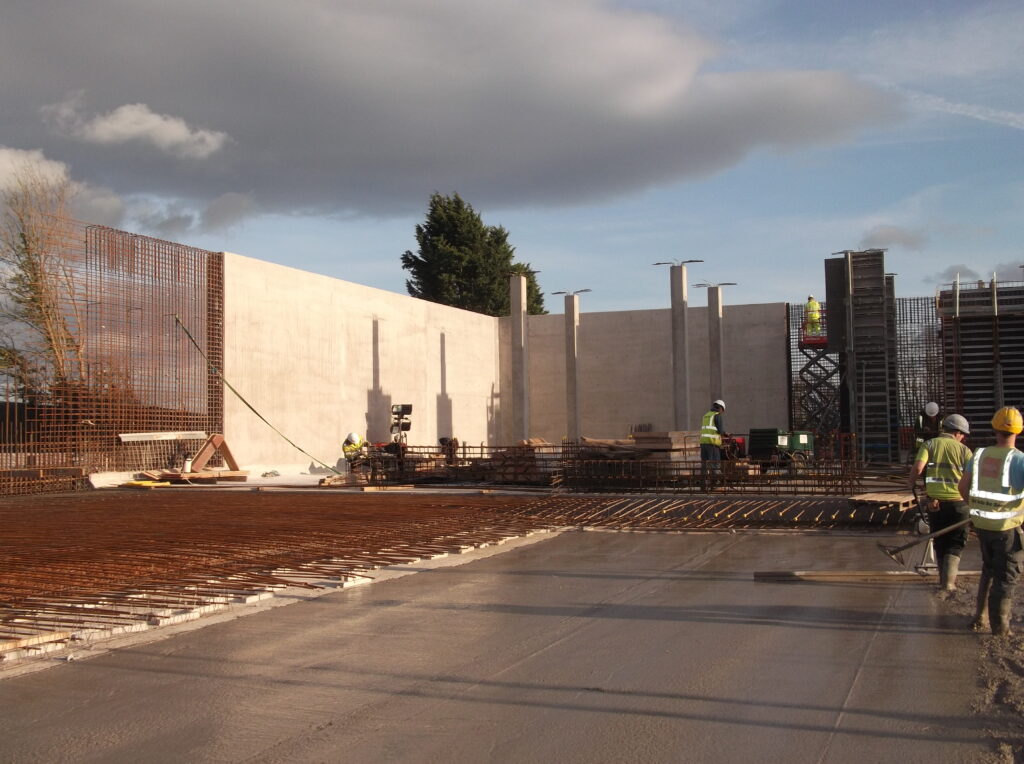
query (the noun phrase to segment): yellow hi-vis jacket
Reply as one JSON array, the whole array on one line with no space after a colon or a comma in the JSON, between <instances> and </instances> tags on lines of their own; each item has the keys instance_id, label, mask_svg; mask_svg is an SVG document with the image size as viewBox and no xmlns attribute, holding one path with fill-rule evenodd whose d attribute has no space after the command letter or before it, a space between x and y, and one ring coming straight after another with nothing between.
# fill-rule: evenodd
<instances>
[{"instance_id":1,"label":"yellow hi-vis jacket","mask_svg":"<svg viewBox=\"0 0 1024 764\"><path fill-rule=\"evenodd\" d=\"M1016 528L1024 523L1024 485L1018 485L1019 492L1014 492L1010 474L1013 461L1024 456L1015 449L1000 447L987 447L977 452L971 465L971 479L969 495L969 511L974 527L984 530L1000 531Z\"/></svg>"},{"instance_id":2,"label":"yellow hi-vis jacket","mask_svg":"<svg viewBox=\"0 0 1024 764\"><path fill-rule=\"evenodd\" d=\"M943 434L924 443L919 452L916 461L927 461L925 472L925 480L927 495L931 498L943 501L961 501L958 486L966 464L971 460L972 451L950 434Z\"/></svg>"},{"instance_id":3,"label":"yellow hi-vis jacket","mask_svg":"<svg viewBox=\"0 0 1024 764\"><path fill-rule=\"evenodd\" d=\"M818 323L821 317L820 310L820 303L816 300L813 299L808 301L806 308L806 318L809 323Z\"/></svg>"},{"instance_id":4,"label":"yellow hi-vis jacket","mask_svg":"<svg viewBox=\"0 0 1024 764\"><path fill-rule=\"evenodd\" d=\"M361 455L365 442L361 437L357 443L351 443L346 440L343 444L343 455L349 462L357 458Z\"/></svg>"},{"instance_id":5,"label":"yellow hi-vis jacket","mask_svg":"<svg viewBox=\"0 0 1024 764\"><path fill-rule=\"evenodd\" d=\"M707 444L721 446L722 442L721 436L715 424L715 418L720 413L711 409L703 416L700 437L700 444Z\"/></svg>"}]
</instances>

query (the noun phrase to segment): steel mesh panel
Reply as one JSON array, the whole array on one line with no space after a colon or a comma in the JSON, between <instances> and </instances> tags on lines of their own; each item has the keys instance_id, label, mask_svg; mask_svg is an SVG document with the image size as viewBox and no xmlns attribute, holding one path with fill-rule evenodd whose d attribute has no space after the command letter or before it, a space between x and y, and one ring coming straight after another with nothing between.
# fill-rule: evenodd
<instances>
[{"instance_id":1,"label":"steel mesh panel","mask_svg":"<svg viewBox=\"0 0 1024 764\"><path fill-rule=\"evenodd\" d=\"M899 420L902 427L912 427L919 410L929 401L939 402L940 406L945 402L941 327L934 297L897 298L897 324ZM951 410L943 405L944 412Z\"/></svg>"},{"instance_id":2,"label":"steel mesh panel","mask_svg":"<svg viewBox=\"0 0 1024 764\"><path fill-rule=\"evenodd\" d=\"M51 268L60 274L56 303L70 339L65 347L53 348L53 342L42 342L41 363L35 372L22 374L8 368L3 380L5 408L0 459L0 493L29 493L79 487L90 471L129 471L181 465L185 456L198 449L198 442L171 440L124 444L117 438L122 432L221 431L223 419L222 384L174 320L177 315L218 369L223 355L223 266L220 254L111 229L63 220L63 233L54 246ZM12 340L26 347L40 346L39 339L25 334Z\"/></svg>"}]
</instances>

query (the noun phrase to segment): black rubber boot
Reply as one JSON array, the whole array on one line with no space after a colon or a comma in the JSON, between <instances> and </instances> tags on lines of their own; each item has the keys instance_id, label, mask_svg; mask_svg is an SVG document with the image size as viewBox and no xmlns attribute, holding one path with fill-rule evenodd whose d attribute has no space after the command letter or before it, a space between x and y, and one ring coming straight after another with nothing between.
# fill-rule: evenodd
<instances>
[{"instance_id":1,"label":"black rubber boot","mask_svg":"<svg viewBox=\"0 0 1024 764\"><path fill-rule=\"evenodd\" d=\"M943 591L951 593L956 591L956 581L960 560L960 556L951 555L947 554L941 561L940 576L940 585Z\"/></svg>"},{"instance_id":2,"label":"black rubber boot","mask_svg":"<svg viewBox=\"0 0 1024 764\"><path fill-rule=\"evenodd\" d=\"M999 597L994 597L990 604L990 609L992 613L992 631L993 635L1004 637L1012 636L1011 621L1012 599L1012 594L1008 592Z\"/></svg>"},{"instance_id":3,"label":"black rubber boot","mask_svg":"<svg viewBox=\"0 0 1024 764\"><path fill-rule=\"evenodd\" d=\"M976 605L976 611L974 620L971 625L972 630L980 632L988 632L990 625L988 603L991 585L991 579L986 570L983 569L979 578L979 586Z\"/></svg>"}]
</instances>

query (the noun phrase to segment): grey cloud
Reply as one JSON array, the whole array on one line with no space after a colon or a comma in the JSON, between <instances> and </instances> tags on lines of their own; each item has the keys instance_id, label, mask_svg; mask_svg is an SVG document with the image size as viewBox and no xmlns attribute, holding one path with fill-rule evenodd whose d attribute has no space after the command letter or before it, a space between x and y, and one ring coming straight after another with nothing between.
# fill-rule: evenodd
<instances>
[{"instance_id":1,"label":"grey cloud","mask_svg":"<svg viewBox=\"0 0 1024 764\"><path fill-rule=\"evenodd\" d=\"M110 189L76 184L76 192L71 201L72 214L78 219L96 224L114 227L120 226L124 219L125 211L125 204L123 199Z\"/></svg>"},{"instance_id":2,"label":"grey cloud","mask_svg":"<svg viewBox=\"0 0 1024 764\"><path fill-rule=\"evenodd\" d=\"M973 281L979 279L979 274L972 268L964 264L956 264L948 267L942 271L924 279L923 283L944 285L954 283L958 277L962 281Z\"/></svg>"},{"instance_id":3,"label":"grey cloud","mask_svg":"<svg viewBox=\"0 0 1024 764\"><path fill-rule=\"evenodd\" d=\"M0 68L5 74L0 140L17 147L40 147L70 164L77 175L118 192L184 200L216 221L218 198L244 187L264 212L403 213L418 211L432 190L458 191L478 205L569 204L605 198L722 171L759 149L791 150L844 139L856 130L887 123L897 115L897 98L833 71L701 73L715 52L709 43L659 16L610 9L595 1L480 0L384 0L374 3L254 0L244 5L182 0L175 3L130 3L102 0L89 4L15 0L0 27ZM159 133L167 146L195 135L196 126L231 138L201 161L185 162L147 148ZM40 133L40 108L62 103L69 127L53 136ZM96 117L65 99L74 90L85 90ZM133 140L115 145L82 142L101 137ZM125 45L124 28L132 28L131 45Z\"/></svg>"},{"instance_id":4,"label":"grey cloud","mask_svg":"<svg viewBox=\"0 0 1024 764\"><path fill-rule=\"evenodd\" d=\"M126 210L125 217L140 231L152 234L158 237L170 239L181 236L195 229L198 217L196 213L180 202L163 203L158 201L144 199L131 201Z\"/></svg>"},{"instance_id":5,"label":"grey cloud","mask_svg":"<svg viewBox=\"0 0 1024 764\"><path fill-rule=\"evenodd\" d=\"M1013 263L1005 263L999 264L993 268L998 281L1024 281L1024 257L1020 261Z\"/></svg>"},{"instance_id":6,"label":"grey cloud","mask_svg":"<svg viewBox=\"0 0 1024 764\"><path fill-rule=\"evenodd\" d=\"M901 247L912 250L921 250L928 241L927 235L921 231L894 225L877 225L867 232L860 242L860 246L865 249L877 248L884 249L895 247Z\"/></svg>"},{"instance_id":7,"label":"grey cloud","mask_svg":"<svg viewBox=\"0 0 1024 764\"><path fill-rule=\"evenodd\" d=\"M213 231L231 227L257 212L258 207L251 195L234 192L229 192L214 199L203 211L200 217L200 226L205 231Z\"/></svg>"}]
</instances>

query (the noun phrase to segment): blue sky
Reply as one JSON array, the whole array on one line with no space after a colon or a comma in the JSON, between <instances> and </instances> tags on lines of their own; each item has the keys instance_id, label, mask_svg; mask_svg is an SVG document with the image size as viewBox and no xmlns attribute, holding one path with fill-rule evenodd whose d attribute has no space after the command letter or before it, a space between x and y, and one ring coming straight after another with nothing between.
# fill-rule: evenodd
<instances>
[{"instance_id":1,"label":"blue sky","mask_svg":"<svg viewBox=\"0 0 1024 764\"><path fill-rule=\"evenodd\" d=\"M519 260L532 263L553 313L562 309L552 291L589 288L580 305L584 311L667 307L668 272L655 261L699 258L689 281L739 282L725 292L725 303L796 301L823 290L823 259L836 250L884 247L901 296L926 295L954 275L1020 278L1024 251L1024 6L1016 2L845 2L765 0L676 1L514 0L389 0L367 5L334 0L254 1L222 7L195 0L166 4L112 0L68 6L53 0L13 0L0 23L0 182L26 160L77 183L82 218L214 250L222 249L403 293L400 254L415 247L413 233L432 191L459 192L491 224L506 226Z\"/></svg>"}]
</instances>

